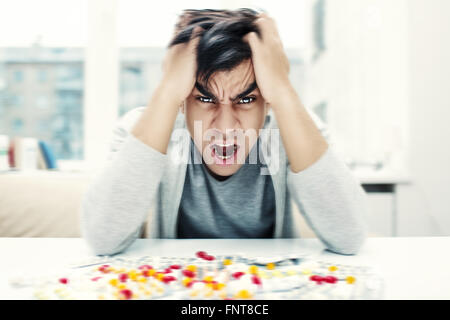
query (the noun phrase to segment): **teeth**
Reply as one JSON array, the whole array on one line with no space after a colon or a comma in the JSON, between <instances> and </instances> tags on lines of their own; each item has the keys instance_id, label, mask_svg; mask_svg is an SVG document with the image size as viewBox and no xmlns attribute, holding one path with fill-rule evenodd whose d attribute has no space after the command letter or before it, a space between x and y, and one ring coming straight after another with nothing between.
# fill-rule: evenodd
<instances>
[{"instance_id":1,"label":"teeth","mask_svg":"<svg viewBox=\"0 0 450 320\"><path fill-rule=\"evenodd\" d=\"M225 147L230 147L234 145L235 146L234 144L229 144L225 145L221 144L216 144L213 146L217 146L222 148Z\"/></svg>"},{"instance_id":2,"label":"teeth","mask_svg":"<svg viewBox=\"0 0 450 320\"><path fill-rule=\"evenodd\" d=\"M222 145L224 144L214 144L213 147L215 151L216 156L220 159L224 160L229 159L233 156L238 147L234 144Z\"/></svg>"}]
</instances>

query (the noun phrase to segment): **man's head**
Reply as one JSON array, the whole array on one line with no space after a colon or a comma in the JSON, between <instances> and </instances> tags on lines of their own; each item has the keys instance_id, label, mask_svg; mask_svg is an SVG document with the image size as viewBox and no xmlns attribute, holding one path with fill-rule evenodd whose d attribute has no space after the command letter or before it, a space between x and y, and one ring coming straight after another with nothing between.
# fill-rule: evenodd
<instances>
[{"instance_id":1,"label":"man's head","mask_svg":"<svg viewBox=\"0 0 450 320\"><path fill-rule=\"evenodd\" d=\"M242 38L250 32L261 34L255 23L258 13L249 9L241 9L236 11L222 10L185 10L177 24L175 36L169 46L189 41L191 34L196 27L200 26L203 30L200 37L197 49L197 79L195 87L184 103L182 111L185 112L187 126L198 150L203 156L204 161L210 171L219 176L230 176L239 170L257 139L258 130L263 127L268 108L256 85L256 80L251 59L251 48ZM196 124L201 123L200 133Z\"/></svg>"}]
</instances>

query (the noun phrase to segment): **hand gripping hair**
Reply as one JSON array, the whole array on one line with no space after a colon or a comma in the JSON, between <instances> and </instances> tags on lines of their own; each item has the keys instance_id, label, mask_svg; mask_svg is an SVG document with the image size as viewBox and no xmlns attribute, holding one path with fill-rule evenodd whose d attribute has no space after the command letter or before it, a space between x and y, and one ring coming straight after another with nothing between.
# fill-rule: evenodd
<instances>
[{"instance_id":1,"label":"hand gripping hair","mask_svg":"<svg viewBox=\"0 0 450 320\"><path fill-rule=\"evenodd\" d=\"M205 30L199 34L200 39L197 48L197 81L201 81L204 87L208 87L208 79L215 73L219 71L229 71L251 57L251 50L249 45L242 38L250 32L254 32L261 38L261 33L255 22L258 16L259 12L249 9L227 10L215 10L209 9L199 10L189 9L182 12L176 25L175 36L168 46L170 47L181 43L185 43L190 40L192 32L198 26Z\"/></svg>"}]
</instances>

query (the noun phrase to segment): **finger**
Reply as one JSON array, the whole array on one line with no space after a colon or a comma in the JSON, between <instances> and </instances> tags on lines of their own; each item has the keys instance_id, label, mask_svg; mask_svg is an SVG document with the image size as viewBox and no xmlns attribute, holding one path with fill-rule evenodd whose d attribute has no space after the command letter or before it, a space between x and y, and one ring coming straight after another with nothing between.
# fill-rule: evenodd
<instances>
[{"instance_id":1,"label":"finger","mask_svg":"<svg viewBox=\"0 0 450 320\"><path fill-rule=\"evenodd\" d=\"M256 19L255 23L260 29L263 35L270 35L271 37L276 36L278 36L278 32L277 27L275 20L266 14L261 14L257 20Z\"/></svg>"},{"instance_id":2,"label":"finger","mask_svg":"<svg viewBox=\"0 0 450 320\"><path fill-rule=\"evenodd\" d=\"M251 46L249 47L254 47L261 41L257 33L255 32L251 32L249 33L243 37L243 40L249 44Z\"/></svg>"},{"instance_id":3,"label":"finger","mask_svg":"<svg viewBox=\"0 0 450 320\"><path fill-rule=\"evenodd\" d=\"M190 41L197 40L195 39L199 40L197 39L202 35L205 30L200 26L196 26L193 30L190 37Z\"/></svg>"}]
</instances>

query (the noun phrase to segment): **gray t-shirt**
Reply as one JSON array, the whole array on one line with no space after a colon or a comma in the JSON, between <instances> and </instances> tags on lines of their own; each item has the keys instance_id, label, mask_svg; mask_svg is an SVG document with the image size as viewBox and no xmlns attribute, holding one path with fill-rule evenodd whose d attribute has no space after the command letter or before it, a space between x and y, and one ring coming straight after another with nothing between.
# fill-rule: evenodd
<instances>
[{"instance_id":1,"label":"gray t-shirt","mask_svg":"<svg viewBox=\"0 0 450 320\"><path fill-rule=\"evenodd\" d=\"M202 159L200 154L191 139L191 161L187 166L186 176L183 193L180 205L177 229L178 238L272 238L275 219L275 197L272 179L269 175L261 175L260 170L263 165L259 159L256 164L249 163L249 157L237 172L224 180L215 177L204 164L196 164L193 158ZM256 143L253 148L258 148Z\"/></svg>"}]
</instances>

